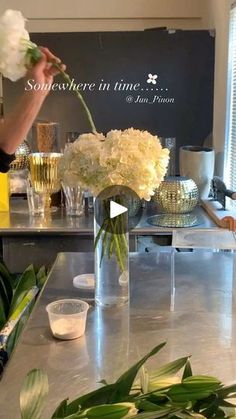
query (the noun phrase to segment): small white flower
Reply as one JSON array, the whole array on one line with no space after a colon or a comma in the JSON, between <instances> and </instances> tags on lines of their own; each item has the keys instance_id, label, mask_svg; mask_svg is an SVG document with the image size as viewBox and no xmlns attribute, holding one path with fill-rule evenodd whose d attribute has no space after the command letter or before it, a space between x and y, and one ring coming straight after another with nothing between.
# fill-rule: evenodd
<instances>
[{"instance_id":1,"label":"small white flower","mask_svg":"<svg viewBox=\"0 0 236 419\"><path fill-rule=\"evenodd\" d=\"M25 64L26 54L28 47L27 41L29 40L29 34L25 28L25 19L20 11L15 11L10 9L5 11L3 15L0 18L0 72L6 77L13 81L15 81L23 77L26 73L26 68Z\"/></svg>"},{"instance_id":2,"label":"small white flower","mask_svg":"<svg viewBox=\"0 0 236 419\"><path fill-rule=\"evenodd\" d=\"M156 84L157 82L156 80L158 76L156 74L152 75L150 72L148 75L147 83L149 83Z\"/></svg>"}]
</instances>

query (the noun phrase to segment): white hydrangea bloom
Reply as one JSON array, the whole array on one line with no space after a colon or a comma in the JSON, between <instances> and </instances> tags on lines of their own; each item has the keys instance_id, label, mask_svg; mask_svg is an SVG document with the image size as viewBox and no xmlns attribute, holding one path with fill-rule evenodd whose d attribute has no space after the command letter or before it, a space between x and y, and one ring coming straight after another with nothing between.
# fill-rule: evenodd
<instances>
[{"instance_id":1,"label":"white hydrangea bloom","mask_svg":"<svg viewBox=\"0 0 236 419\"><path fill-rule=\"evenodd\" d=\"M23 77L26 73L25 60L28 47L24 40L29 40L29 34L25 28L25 19L20 11L10 10L10 9L5 11L3 15L0 18L0 73L1 73L12 81L15 81Z\"/></svg>"},{"instance_id":2,"label":"white hydrangea bloom","mask_svg":"<svg viewBox=\"0 0 236 419\"><path fill-rule=\"evenodd\" d=\"M71 185L79 185L85 189L89 189L95 196L108 186L117 185L123 185L129 187L137 193L141 199L149 200L154 193L155 189L159 186L165 175L169 159L169 150L162 148L158 137L153 135L148 132L131 128L123 131L115 130L110 131L105 137L103 134L83 134L71 145L67 148L60 164L60 176L64 183Z\"/></svg>"}]
</instances>

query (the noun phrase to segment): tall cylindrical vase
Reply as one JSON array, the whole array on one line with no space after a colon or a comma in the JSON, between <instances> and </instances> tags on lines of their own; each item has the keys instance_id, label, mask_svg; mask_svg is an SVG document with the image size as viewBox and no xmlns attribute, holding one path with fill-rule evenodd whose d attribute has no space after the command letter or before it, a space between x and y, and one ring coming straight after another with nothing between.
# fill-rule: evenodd
<instances>
[{"instance_id":1,"label":"tall cylindrical vase","mask_svg":"<svg viewBox=\"0 0 236 419\"><path fill-rule=\"evenodd\" d=\"M95 300L98 305L104 307L121 306L129 302L129 250L128 219L128 212L122 214L114 218L110 218L110 201L114 199L118 203L122 204L122 197L115 197L99 200L99 198L95 199L94 211L95 221L94 219L95 253Z\"/></svg>"},{"instance_id":2,"label":"tall cylindrical vase","mask_svg":"<svg viewBox=\"0 0 236 419\"><path fill-rule=\"evenodd\" d=\"M199 194L200 199L207 199L209 195L210 189L211 181L214 175L215 153L213 149L205 147L195 146L184 146L180 148L180 175L183 176L188 177L194 180L198 188Z\"/></svg>"}]
</instances>

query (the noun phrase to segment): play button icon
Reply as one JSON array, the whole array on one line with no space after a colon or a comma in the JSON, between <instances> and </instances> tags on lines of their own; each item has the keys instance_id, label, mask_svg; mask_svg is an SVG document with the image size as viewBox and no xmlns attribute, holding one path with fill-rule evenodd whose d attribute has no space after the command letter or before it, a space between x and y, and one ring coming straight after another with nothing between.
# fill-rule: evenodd
<instances>
[{"instance_id":1,"label":"play button icon","mask_svg":"<svg viewBox=\"0 0 236 419\"><path fill-rule=\"evenodd\" d=\"M138 223L139 223L142 216L142 202L139 197L131 188L120 185L116 185L105 188L96 198L94 204L94 214L96 222L99 228L103 229L103 230L113 234L122 234L135 228Z\"/></svg>"},{"instance_id":2,"label":"play button icon","mask_svg":"<svg viewBox=\"0 0 236 419\"><path fill-rule=\"evenodd\" d=\"M128 208L124 207L124 206L119 204L116 202L111 200L110 203L110 217L111 219L116 217L128 211Z\"/></svg>"}]
</instances>

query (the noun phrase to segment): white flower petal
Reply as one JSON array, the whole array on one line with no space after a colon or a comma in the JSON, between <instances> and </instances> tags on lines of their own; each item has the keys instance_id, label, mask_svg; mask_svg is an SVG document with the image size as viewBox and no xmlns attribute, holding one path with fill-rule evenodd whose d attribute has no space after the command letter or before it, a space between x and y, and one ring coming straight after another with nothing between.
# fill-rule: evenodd
<instances>
[{"instance_id":1,"label":"white flower petal","mask_svg":"<svg viewBox=\"0 0 236 419\"><path fill-rule=\"evenodd\" d=\"M4 77L6 77L13 81L15 81L25 76L26 72L25 62L26 52L28 48L27 44L22 41L25 40L29 40L29 35L25 28L25 19L20 11L10 10L10 9L5 11L3 15L0 18L0 70Z\"/></svg>"}]
</instances>

